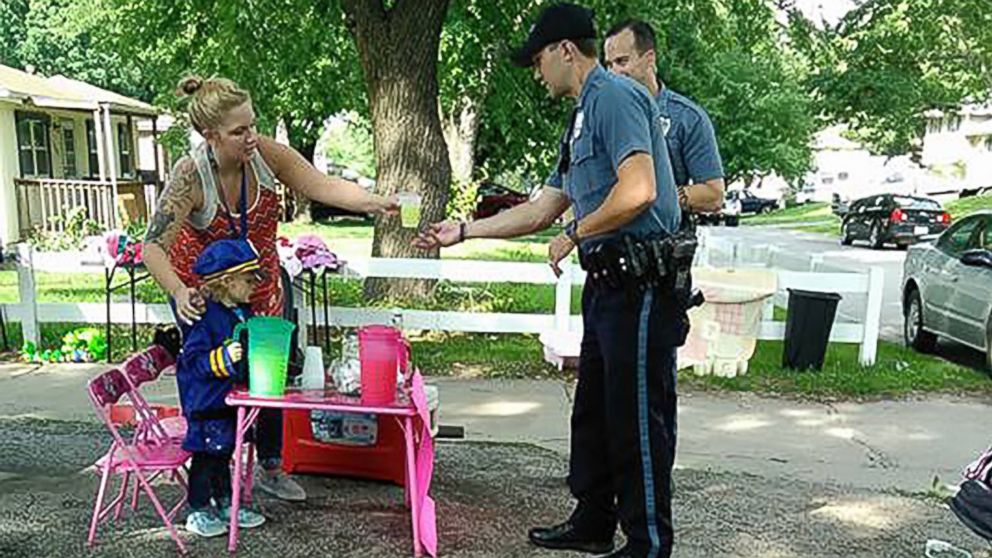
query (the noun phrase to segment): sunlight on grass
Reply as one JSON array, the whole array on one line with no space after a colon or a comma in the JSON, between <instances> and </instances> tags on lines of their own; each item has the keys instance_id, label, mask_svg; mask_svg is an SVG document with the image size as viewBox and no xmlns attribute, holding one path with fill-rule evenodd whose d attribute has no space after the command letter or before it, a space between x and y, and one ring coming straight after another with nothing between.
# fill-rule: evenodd
<instances>
[{"instance_id":1,"label":"sunlight on grass","mask_svg":"<svg viewBox=\"0 0 992 558\"><path fill-rule=\"evenodd\" d=\"M964 216L974 211L992 209L992 193L979 196L972 196L951 201L945 204L945 208L951 215L954 220Z\"/></svg>"},{"instance_id":2,"label":"sunlight on grass","mask_svg":"<svg viewBox=\"0 0 992 558\"><path fill-rule=\"evenodd\" d=\"M785 209L776 210L769 213L758 215L750 215L742 218L742 223L747 224L759 225L764 224L781 224L795 222L809 222L817 220L824 220L835 218L831 212L830 204L819 202L815 203L810 203Z\"/></svg>"},{"instance_id":3,"label":"sunlight on grass","mask_svg":"<svg viewBox=\"0 0 992 558\"><path fill-rule=\"evenodd\" d=\"M866 368L859 365L857 344L829 344L822 371L795 371L782 368L783 341L760 341L746 374L733 378L723 378L712 376L696 376L690 373L680 374L680 381L697 388L761 393L770 395L787 394L817 398L884 397L904 396L915 393L936 392L977 395L992 394L992 382L986 373L958 365L933 356L921 354L897 344L879 341L877 363Z\"/></svg>"}]
</instances>

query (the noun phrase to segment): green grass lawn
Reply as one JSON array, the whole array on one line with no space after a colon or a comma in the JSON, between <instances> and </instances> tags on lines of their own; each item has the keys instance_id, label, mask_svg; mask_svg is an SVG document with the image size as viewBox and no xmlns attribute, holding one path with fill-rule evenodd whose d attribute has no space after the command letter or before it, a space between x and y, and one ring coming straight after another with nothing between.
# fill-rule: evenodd
<instances>
[{"instance_id":1,"label":"green grass lawn","mask_svg":"<svg viewBox=\"0 0 992 558\"><path fill-rule=\"evenodd\" d=\"M758 346L746 374L733 378L684 374L679 377L682 384L700 389L751 392L768 395L782 394L822 399L879 398L904 396L923 393L940 393L982 395L992 395L992 382L986 373L957 365L931 355L921 354L897 344L879 341L876 364L863 368L858 362L858 346L851 344L831 344L828 349L822 371L795 371L782 368L783 341L761 341Z\"/></svg>"},{"instance_id":2,"label":"green grass lawn","mask_svg":"<svg viewBox=\"0 0 992 558\"><path fill-rule=\"evenodd\" d=\"M781 368L783 341L760 341L746 374L733 378L695 375L688 371L680 372L680 389L711 391L751 392L759 395L800 397L818 400L859 399L875 399L934 393L986 396L992 395L992 382L987 374L951 363L933 356L920 354L896 344L879 342L877 363L867 368L858 365L858 346L851 344L834 344L828 348L823 371L794 371ZM565 379L573 376L574 371L559 371L543 361L541 346L535 334L480 334L429 332L411 332L414 360L420 368L430 375L484 378L522 378ZM114 326L113 359L120 362L130 354L130 327ZM53 345L65 333L81 324L43 324L42 331L45 345ZM138 346L145 346L151 341L152 327L138 326ZM341 330L334 329L328 359L336 357L340 347ZM8 333L15 348L20 342L20 330L17 324L12 324ZM15 357L7 354L7 361Z\"/></svg>"},{"instance_id":3,"label":"green grass lawn","mask_svg":"<svg viewBox=\"0 0 992 558\"><path fill-rule=\"evenodd\" d=\"M778 225L815 222L820 221L840 221L831 212L830 204L817 202L774 211L758 215L750 215L742 217L742 223L748 225Z\"/></svg>"},{"instance_id":4,"label":"green grass lawn","mask_svg":"<svg viewBox=\"0 0 992 558\"><path fill-rule=\"evenodd\" d=\"M945 208L951 215L954 220L964 216L974 211L992 209L992 193L979 196L972 196L951 201L945 204Z\"/></svg>"},{"instance_id":5,"label":"green grass lawn","mask_svg":"<svg viewBox=\"0 0 992 558\"><path fill-rule=\"evenodd\" d=\"M932 392L992 394L992 384L986 374L884 342L880 343L878 363L865 369L858 364L856 345L834 345L829 348L823 372L795 372L781 369L782 342L760 342L747 374L737 378L698 377L683 372L683 384L692 388L752 392L771 395L780 394L817 398L869 398ZM413 332L414 353L420 366L431 374L479 377L561 377L560 372L543 362L541 347L536 335ZM384 303L368 302L362 297L361 282L334 278L329 281L329 300L334 306L400 306L412 309L541 313L553 313L554 287L522 284L484 283L463 284L440 282L433 298ZM445 258L544 261L546 245L554 231L512 241L473 241L442 252ZM103 302L103 276L98 274L37 274L40 302ZM367 257L371 244L371 226L342 223L333 225L285 225L280 232L291 237L310 230L324 237L332 250L347 258ZM15 302L18 298L16 272L0 270L0 302ZM120 361L130 353L129 326L115 325L113 358ZM42 324L43 344L49 346L80 324ZM784 210L806 222L823 220L824 204ZM164 302L164 296L150 280L138 287L138 298L144 302ZM139 347L151 341L151 326L139 326ZM14 348L20 345L20 328L12 323L8 334ZM580 287L573 290L573 311L579 311ZM341 332L335 331L331 356L336 352Z\"/></svg>"},{"instance_id":6,"label":"green grass lawn","mask_svg":"<svg viewBox=\"0 0 992 558\"><path fill-rule=\"evenodd\" d=\"M767 214L747 216L742 219L742 223L746 225L773 225L782 226L795 230L818 233L834 236L839 236L841 219L831 213L830 204L824 203L810 203L804 205L772 212ZM974 211L992 209L992 193L979 196L974 196L953 200L943 205L951 215L954 221Z\"/></svg>"}]
</instances>

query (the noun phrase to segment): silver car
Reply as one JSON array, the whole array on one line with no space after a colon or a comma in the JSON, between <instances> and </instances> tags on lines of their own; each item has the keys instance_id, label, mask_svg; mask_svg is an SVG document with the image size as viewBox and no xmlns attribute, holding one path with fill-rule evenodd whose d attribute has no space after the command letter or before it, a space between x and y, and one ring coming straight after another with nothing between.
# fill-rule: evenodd
<instances>
[{"instance_id":1,"label":"silver car","mask_svg":"<svg viewBox=\"0 0 992 558\"><path fill-rule=\"evenodd\" d=\"M949 338L986 353L986 365L992 370L992 255L992 211L981 211L967 216L951 226L933 242L927 242L910 247L904 265L903 285L904 337L907 345L923 352L932 351L938 336Z\"/></svg>"}]
</instances>

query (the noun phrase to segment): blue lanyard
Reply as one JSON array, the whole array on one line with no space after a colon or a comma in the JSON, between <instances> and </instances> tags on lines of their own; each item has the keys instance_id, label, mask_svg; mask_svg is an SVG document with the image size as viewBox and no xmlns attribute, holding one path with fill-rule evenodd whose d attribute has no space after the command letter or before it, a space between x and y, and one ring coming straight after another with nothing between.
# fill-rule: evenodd
<instances>
[{"instance_id":1,"label":"blue lanyard","mask_svg":"<svg viewBox=\"0 0 992 558\"><path fill-rule=\"evenodd\" d=\"M241 226L239 231L233 220L233 215L226 201L222 184L219 190L220 198L223 206L228 215L228 223L232 231L232 238L247 239L248 226L247 221L247 167L243 164L239 205ZM218 172L218 184L220 184L219 177Z\"/></svg>"}]
</instances>

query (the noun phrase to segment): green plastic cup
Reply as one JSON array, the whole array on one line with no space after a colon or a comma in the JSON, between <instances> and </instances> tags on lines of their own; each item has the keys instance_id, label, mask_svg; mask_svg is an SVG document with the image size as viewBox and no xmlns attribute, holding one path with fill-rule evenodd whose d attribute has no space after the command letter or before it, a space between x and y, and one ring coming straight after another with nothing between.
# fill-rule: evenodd
<instances>
[{"instance_id":1,"label":"green plastic cup","mask_svg":"<svg viewBox=\"0 0 992 558\"><path fill-rule=\"evenodd\" d=\"M403 228L415 228L419 227L421 216L421 195L414 193L401 193L397 195L400 206L400 211L401 223Z\"/></svg>"},{"instance_id":2,"label":"green plastic cup","mask_svg":"<svg viewBox=\"0 0 992 558\"><path fill-rule=\"evenodd\" d=\"M234 327L233 337L236 341L243 330L248 329L248 349L249 393L254 396L263 396L276 397L284 395L291 347L291 335L296 326L291 322L278 317L256 316Z\"/></svg>"}]
</instances>

